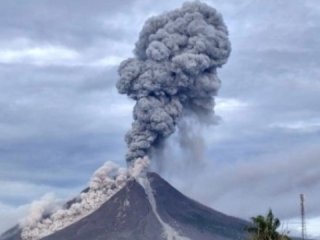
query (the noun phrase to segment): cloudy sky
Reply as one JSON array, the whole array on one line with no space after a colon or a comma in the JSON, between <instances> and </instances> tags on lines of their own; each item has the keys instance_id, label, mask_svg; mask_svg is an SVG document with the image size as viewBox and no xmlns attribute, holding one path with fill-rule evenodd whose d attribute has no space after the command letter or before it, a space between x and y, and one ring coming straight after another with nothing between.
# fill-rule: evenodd
<instances>
[{"instance_id":1,"label":"cloudy sky","mask_svg":"<svg viewBox=\"0 0 320 240\"><path fill-rule=\"evenodd\" d=\"M93 171L106 161L111 160L125 166L124 156L126 148L123 138L125 133L130 127L133 102L118 94L115 88L118 63L132 55L132 50L144 21L149 17L181 6L183 1L125 0L121 1L109 0L41 0L17 1L1 0L0 6L0 233L25 216L29 203L52 191L58 198L69 199L85 187ZM299 194L304 192L306 199L307 229L309 236L320 236L319 228L320 220L320 55L320 6L318 0L242 0L208 0L207 3L216 8L222 13L229 30L233 50L228 62L219 73L223 84L217 99L216 113L220 119L218 125L197 129L203 132L201 159L196 161L185 160L184 152L176 153L175 135L170 139L164 161L156 168L170 182L184 193L222 212L247 219L252 216L265 213L270 207L283 222L283 229L290 229L292 233L299 234Z\"/></svg>"}]
</instances>

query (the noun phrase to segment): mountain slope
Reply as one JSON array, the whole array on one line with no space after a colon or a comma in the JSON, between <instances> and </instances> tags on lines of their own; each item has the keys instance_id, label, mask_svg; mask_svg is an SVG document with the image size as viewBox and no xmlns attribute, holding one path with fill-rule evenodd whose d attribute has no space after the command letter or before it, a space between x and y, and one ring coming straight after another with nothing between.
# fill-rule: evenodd
<instances>
[{"instance_id":1,"label":"mountain slope","mask_svg":"<svg viewBox=\"0 0 320 240\"><path fill-rule=\"evenodd\" d=\"M197 239L198 235L203 235L201 239L213 239L212 236L216 239L242 239L245 233L244 230L249 223L243 220L226 215L205 206L185 196L174 188L167 182L158 175L154 173L148 173L148 177L150 181L151 186L154 191L155 198L157 203L158 211L162 218L171 225L178 229L181 229L188 236L192 239Z\"/></svg>"},{"instance_id":2,"label":"mountain slope","mask_svg":"<svg viewBox=\"0 0 320 240\"><path fill-rule=\"evenodd\" d=\"M21 235L21 230L19 226L20 225L17 225L15 226L4 233L0 236L0 240L22 240Z\"/></svg>"},{"instance_id":3,"label":"mountain slope","mask_svg":"<svg viewBox=\"0 0 320 240\"><path fill-rule=\"evenodd\" d=\"M148 173L146 182L148 183L149 189L139 181L133 180L129 181L123 189L122 189L95 211L79 221L65 228L42 239L43 240L152 240L163 240L167 239L174 240L184 240L188 239L193 240L218 240L241 239L245 236L244 228L247 226L248 222L222 214L186 197L155 173ZM20 240L20 232L18 228L14 228L1 237L0 240Z\"/></svg>"},{"instance_id":4,"label":"mountain slope","mask_svg":"<svg viewBox=\"0 0 320 240\"><path fill-rule=\"evenodd\" d=\"M75 223L70 226L42 239L45 240L59 240L63 239L74 240L122 240L126 239L139 240L137 239L145 240L156 239L161 234L161 230L157 227L160 224L152 213L151 207L147 199L143 188L135 181L130 181L127 185L97 210L88 216Z\"/></svg>"}]
</instances>

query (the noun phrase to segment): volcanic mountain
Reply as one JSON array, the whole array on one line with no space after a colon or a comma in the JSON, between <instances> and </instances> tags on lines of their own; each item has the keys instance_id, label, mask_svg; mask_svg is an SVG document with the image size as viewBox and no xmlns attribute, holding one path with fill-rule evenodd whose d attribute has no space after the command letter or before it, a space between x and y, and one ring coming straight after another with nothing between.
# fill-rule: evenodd
<instances>
[{"instance_id":1,"label":"volcanic mountain","mask_svg":"<svg viewBox=\"0 0 320 240\"><path fill-rule=\"evenodd\" d=\"M167 182L155 173L147 173L147 176L141 180L132 179L118 192L111 198L103 204L98 209L87 216L69 226L41 239L44 240L214 240L244 239L245 235L245 227L249 224L246 221L233 217L224 214L209 208L185 196L174 188ZM0 240L21 240L21 231L19 227L15 227L0 236Z\"/></svg>"}]
</instances>

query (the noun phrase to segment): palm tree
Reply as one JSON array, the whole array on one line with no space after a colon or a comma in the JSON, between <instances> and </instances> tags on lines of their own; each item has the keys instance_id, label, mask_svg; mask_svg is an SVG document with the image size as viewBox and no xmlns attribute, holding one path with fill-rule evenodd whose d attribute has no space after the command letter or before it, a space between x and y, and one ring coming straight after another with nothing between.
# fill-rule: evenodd
<instances>
[{"instance_id":1,"label":"palm tree","mask_svg":"<svg viewBox=\"0 0 320 240\"><path fill-rule=\"evenodd\" d=\"M271 209L270 209L267 214L266 216L258 215L257 217L253 217L251 218L252 222L251 226L247 228L248 232L252 234L252 240L289 240L289 237L284 234L280 234L277 230L280 226L280 221L277 217L276 219L273 214Z\"/></svg>"}]
</instances>

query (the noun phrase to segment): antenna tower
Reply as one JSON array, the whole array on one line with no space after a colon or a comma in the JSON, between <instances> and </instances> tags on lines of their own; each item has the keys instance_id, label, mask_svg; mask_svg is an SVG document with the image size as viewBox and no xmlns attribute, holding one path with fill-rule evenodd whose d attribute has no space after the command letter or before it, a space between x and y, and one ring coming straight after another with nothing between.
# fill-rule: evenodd
<instances>
[{"instance_id":1,"label":"antenna tower","mask_svg":"<svg viewBox=\"0 0 320 240\"><path fill-rule=\"evenodd\" d=\"M302 240L305 240L306 234L306 229L305 214L304 199L304 194L300 194L300 198L301 214L301 232Z\"/></svg>"}]
</instances>

